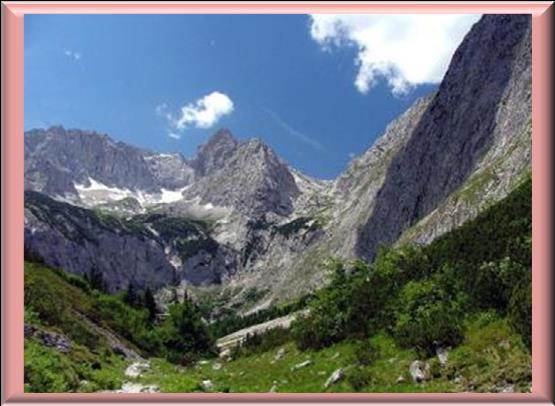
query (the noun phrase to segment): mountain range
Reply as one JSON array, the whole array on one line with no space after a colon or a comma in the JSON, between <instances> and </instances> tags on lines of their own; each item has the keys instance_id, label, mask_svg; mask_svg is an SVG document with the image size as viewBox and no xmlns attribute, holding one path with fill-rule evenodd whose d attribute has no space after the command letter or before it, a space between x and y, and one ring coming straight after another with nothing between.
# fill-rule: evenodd
<instances>
[{"instance_id":1,"label":"mountain range","mask_svg":"<svg viewBox=\"0 0 555 406\"><path fill-rule=\"evenodd\" d=\"M388 126L383 134L363 155L353 158L346 170L331 182L312 178L289 166L261 139L238 141L227 128L217 131L190 160L179 153L163 154L131 146L95 132L59 127L32 130L25 133L25 250L28 257L37 258L51 266L82 275L94 270L101 273L111 293L125 289L131 284L140 289L153 288L162 303L168 295L168 287L177 287L213 304L215 314L231 311L246 313L297 298L325 284L328 276L326 262L330 257L373 259L381 245L426 244L464 223L507 195L531 169L531 17L526 15L486 15L477 22L459 46L437 91L420 99Z\"/></svg>"}]
</instances>

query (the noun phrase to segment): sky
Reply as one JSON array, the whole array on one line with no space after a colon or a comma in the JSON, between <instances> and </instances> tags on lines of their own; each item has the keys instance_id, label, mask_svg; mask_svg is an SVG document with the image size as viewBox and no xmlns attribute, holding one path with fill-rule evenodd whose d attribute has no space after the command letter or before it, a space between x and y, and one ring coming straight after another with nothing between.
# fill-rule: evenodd
<instances>
[{"instance_id":1,"label":"sky","mask_svg":"<svg viewBox=\"0 0 555 406\"><path fill-rule=\"evenodd\" d=\"M192 158L197 148L220 128L227 128L240 140L258 137L272 147L285 162L311 176L324 179L334 178L346 168L351 159L367 150L391 121L408 108L416 99L436 90L454 52L479 15L25 15L25 130L60 125L105 133L115 139L140 147L166 153L179 152Z\"/></svg>"}]
</instances>

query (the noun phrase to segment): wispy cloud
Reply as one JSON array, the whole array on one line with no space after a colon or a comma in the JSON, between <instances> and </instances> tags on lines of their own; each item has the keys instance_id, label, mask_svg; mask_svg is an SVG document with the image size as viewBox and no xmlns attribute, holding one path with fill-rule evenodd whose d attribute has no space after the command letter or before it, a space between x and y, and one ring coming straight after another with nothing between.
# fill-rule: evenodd
<instances>
[{"instance_id":1,"label":"wispy cloud","mask_svg":"<svg viewBox=\"0 0 555 406\"><path fill-rule=\"evenodd\" d=\"M202 97L194 102L182 106L178 114L174 116L170 111L166 102L156 106L155 111L157 115L165 119L170 129L168 136L172 138L179 139L187 128L192 128L207 129L213 127L223 117L232 113L234 109L234 105L230 97L223 93L216 91Z\"/></svg>"},{"instance_id":2,"label":"wispy cloud","mask_svg":"<svg viewBox=\"0 0 555 406\"><path fill-rule=\"evenodd\" d=\"M354 83L358 91L365 94L373 87L379 78L385 79L395 95L408 92L414 86L427 83L439 83L447 69L452 55L472 25L479 19L481 15L448 15L444 14L426 15L422 14L412 15L407 14L387 15L316 14L310 16L310 34L324 49L330 51L335 47L353 46L359 49L355 62L359 70Z\"/></svg>"},{"instance_id":3,"label":"wispy cloud","mask_svg":"<svg viewBox=\"0 0 555 406\"><path fill-rule=\"evenodd\" d=\"M323 145L318 141L307 135L297 130L292 127L286 122L277 114L271 110L265 109L269 116L281 127L289 134L295 137L306 144L318 150L323 151L324 149Z\"/></svg>"},{"instance_id":4,"label":"wispy cloud","mask_svg":"<svg viewBox=\"0 0 555 406\"><path fill-rule=\"evenodd\" d=\"M64 53L64 55L72 60L77 62L77 61L81 60L82 56L83 55L79 52L77 52L70 50L65 50Z\"/></svg>"}]
</instances>

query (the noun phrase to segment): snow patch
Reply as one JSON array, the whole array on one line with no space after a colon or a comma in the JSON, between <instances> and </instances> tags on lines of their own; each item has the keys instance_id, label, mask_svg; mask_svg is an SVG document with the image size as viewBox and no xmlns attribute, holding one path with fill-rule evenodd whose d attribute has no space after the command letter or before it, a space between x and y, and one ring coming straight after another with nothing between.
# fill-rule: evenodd
<instances>
[{"instance_id":1,"label":"snow patch","mask_svg":"<svg viewBox=\"0 0 555 406\"><path fill-rule=\"evenodd\" d=\"M183 193L189 186L182 187L174 190L161 188L160 193L147 193L142 190L133 190L126 188L111 187L88 176L88 187L84 184L74 184L81 200L86 205L91 206L118 201L127 198L135 198L143 208L151 205L172 203L183 199Z\"/></svg>"},{"instance_id":2,"label":"snow patch","mask_svg":"<svg viewBox=\"0 0 555 406\"><path fill-rule=\"evenodd\" d=\"M170 203L178 201L182 199L183 197L183 192L190 187L188 186L183 187L183 188L175 190L161 189L161 195L158 203Z\"/></svg>"}]
</instances>

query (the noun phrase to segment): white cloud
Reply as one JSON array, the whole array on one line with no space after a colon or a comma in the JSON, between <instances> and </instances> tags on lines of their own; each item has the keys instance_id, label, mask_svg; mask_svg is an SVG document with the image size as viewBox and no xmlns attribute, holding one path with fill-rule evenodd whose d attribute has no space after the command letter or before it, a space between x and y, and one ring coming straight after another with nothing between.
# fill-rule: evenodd
<instances>
[{"instance_id":1,"label":"white cloud","mask_svg":"<svg viewBox=\"0 0 555 406\"><path fill-rule=\"evenodd\" d=\"M310 16L310 31L312 38L326 50L332 51L333 47L354 46L359 50L355 62L358 67L358 73L355 80L355 86L363 94L367 93L379 78L385 78L395 95L405 93L414 86L427 83L439 83L447 69L453 53L473 24L479 19L481 15L471 15L467 14L453 15L444 14L352 15L315 14Z\"/></svg>"},{"instance_id":2,"label":"white cloud","mask_svg":"<svg viewBox=\"0 0 555 406\"><path fill-rule=\"evenodd\" d=\"M166 102L156 106L155 111L157 115L166 119L170 128L168 135L172 138L179 139L183 131L190 128L208 129L215 125L224 116L231 114L234 109L234 105L232 101L226 94L215 91L192 103L182 106L177 117L170 113Z\"/></svg>"},{"instance_id":3,"label":"white cloud","mask_svg":"<svg viewBox=\"0 0 555 406\"><path fill-rule=\"evenodd\" d=\"M81 59L82 55L80 52L76 52L69 50L65 50L64 53L66 56L75 61L79 61Z\"/></svg>"},{"instance_id":4,"label":"white cloud","mask_svg":"<svg viewBox=\"0 0 555 406\"><path fill-rule=\"evenodd\" d=\"M176 128L182 130L192 126L198 128L206 129L211 127L218 122L220 118L233 112L234 106L232 100L225 94L215 91L201 98L194 103L191 103L182 107L180 116L176 122Z\"/></svg>"}]
</instances>

